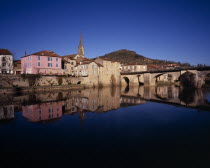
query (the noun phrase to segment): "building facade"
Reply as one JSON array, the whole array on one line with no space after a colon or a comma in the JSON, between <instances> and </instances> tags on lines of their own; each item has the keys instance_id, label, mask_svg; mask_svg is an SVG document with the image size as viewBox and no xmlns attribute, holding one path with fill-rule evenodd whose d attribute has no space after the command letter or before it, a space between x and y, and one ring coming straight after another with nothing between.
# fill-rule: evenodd
<instances>
[{"instance_id":1,"label":"building facade","mask_svg":"<svg viewBox=\"0 0 210 168\"><path fill-rule=\"evenodd\" d=\"M0 74L13 74L13 56L11 52L9 50L5 49L0 49Z\"/></svg>"},{"instance_id":2,"label":"building facade","mask_svg":"<svg viewBox=\"0 0 210 168\"><path fill-rule=\"evenodd\" d=\"M147 71L147 65L139 65L135 64L132 64L128 65L121 65L121 72L136 72Z\"/></svg>"},{"instance_id":3,"label":"building facade","mask_svg":"<svg viewBox=\"0 0 210 168\"><path fill-rule=\"evenodd\" d=\"M62 66L61 61L62 63L62 58L58 55L52 51L50 51L45 50L29 55L27 55L21 58L22 74L32 74L51 75L62 75L64 74L63 70L61 66Z\"/></svg>"},{"instance_id":4,"label":"building facade","mask_svg":"<svg viewBox=\"0 0 210 168\"><path fill-rule=\"evenodd\" d=\"M22 71L21 66L21 60L14 60L13 63L13 73L16 75L20 75Z\"/></svg>"},{"instance_id":5,"label":"building facade","mask_svg":"<svg viewBox=\"0 0 210 168\"><path fill-rule=\"evenodd\" d=\"M120 62L115 62L100 58L96 58L98 59L93 60L97 63L103 66L100 69L99 81L99 85L100 84L104 86L115 85L120 85L120 66L121 68Z\"/></svg>"}]
</instances>

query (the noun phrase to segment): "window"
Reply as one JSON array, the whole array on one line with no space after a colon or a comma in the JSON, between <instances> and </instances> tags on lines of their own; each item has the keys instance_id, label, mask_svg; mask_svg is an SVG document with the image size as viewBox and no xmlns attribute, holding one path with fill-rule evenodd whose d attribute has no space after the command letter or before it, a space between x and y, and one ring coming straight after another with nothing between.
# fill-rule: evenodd
<instances>
[{"instance_id":1,"label":"window","mask_svg":"<svg viewBox=\"0 0 210 168\"><path fill-rule=\"evenodd\" d=\"M38 56L38 60L40 60L40 56Z\"/></svg>"},{"instance_id":2,"label":"window","mask_svg":"<svg viewBox=\"0 0 210 168\"><path fill-rule=\"evenodd\" d=\"M52 67L52 63L48 63L48 67Z\"/></svg>"},{"instance_id":3,"label":"window","mask_svg":"<svg viewBox=\"0 0 210 168\"><path fill-rule=\"evenodd\" d=\"M48 61L52 61L52 57L48 57Z\"/></svg>"},{"instance_id":4,"label":"window","mask_svg":"<svg viewBox=\"0 0 210 168\"><path fill-rule=\"evenodd\" d=\"M58 62L58 58L56 58L57 63Z\"/></svg>"},{"instance_id":5,"label":"window","mask_svg":"<svg viewBox=\"0 0 210 168\"><path fill-rule=\"evenodd\" d=\"M58 64L56 64L56 67L58 67Z\"/></svg>"},{"instance_id":6,"label":"window","mask_svg":"<svg viewBox=\"0 0 210 168\"><path fill-rule=\"evenodd\" d=\"M74 65L74 62L71 62L71 65Z\"/></svg>"},{"instance_id":7,"label":"window","mask_svg":"<svg viewBox=\"0 0 210 168\"><path fill-rule=\"evenodd\" d=\"M40 62L38 62L38 66L40 66Z\"/></svg>"}]
</instances>

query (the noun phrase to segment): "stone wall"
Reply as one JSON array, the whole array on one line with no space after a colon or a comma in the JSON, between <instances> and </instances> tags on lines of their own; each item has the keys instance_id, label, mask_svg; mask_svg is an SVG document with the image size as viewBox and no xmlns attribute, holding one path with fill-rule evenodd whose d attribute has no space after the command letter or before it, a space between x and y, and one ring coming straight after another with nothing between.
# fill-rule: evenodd
<instances>
[{"instance_id":1,"label":"stone wall","mask_svg":"<svg viewBox=\"0 0 210 168\"><path fill-rule=\"evenodd\" d=\"M0 87L28 87L29 85L28 80L26 79L21 78L20 76L12 75L0 75Z\"/></svg>"}]
</instances>

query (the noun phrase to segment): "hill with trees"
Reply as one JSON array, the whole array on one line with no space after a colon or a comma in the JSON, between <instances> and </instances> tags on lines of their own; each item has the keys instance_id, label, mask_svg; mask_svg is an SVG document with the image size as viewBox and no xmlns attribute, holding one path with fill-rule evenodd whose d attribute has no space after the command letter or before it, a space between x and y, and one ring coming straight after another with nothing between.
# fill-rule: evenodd
<instances>
[{"instance_id":1,"label":"hill with trees","mask_svg":"<svg viewBox=\"0 0 210 168\"><path fill-rule=\"evenodd\" d=\"M123 64L142 64L151 65L149 64L157 65L162 66L160 65L175 64L179 64L181 66L185 65L185 67L187 63L182 64L179 62L163 60L154 59L148 58L144 56L138 54L134 51L127 50L125 49L120 49L122 50L115 51L104 55L99 57L102 58L112 61L117 61Z\"/></svg>"}]
</instances>

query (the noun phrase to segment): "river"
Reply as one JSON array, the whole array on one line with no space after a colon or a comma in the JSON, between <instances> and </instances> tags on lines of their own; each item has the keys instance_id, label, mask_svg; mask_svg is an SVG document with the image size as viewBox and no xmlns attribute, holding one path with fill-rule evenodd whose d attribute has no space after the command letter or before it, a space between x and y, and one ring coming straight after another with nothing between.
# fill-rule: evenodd
<instances>
[{"instance_id":1,"label":"river","mask_svg":"<svg viewBox=\"0 0 210 168\"><path fill-rule=\"evenodd\" d=\"M187 89L182 90L178 87L170 86L162 86L160 87L139 87L123 88L115 87L111 88L75 90L66 92L54 92L46 93L6 95L4 94L0 95L0 132L1 154L0 161L4 168L15 163L16 167L28 166L63 167L64 164L70 167L135 167L133 165L145 163L156 167L164 165L171 167L177 164L192 166L204 167L209 164L210 156L210 88L193 90Z\"/></svg>"}]
</instances>

